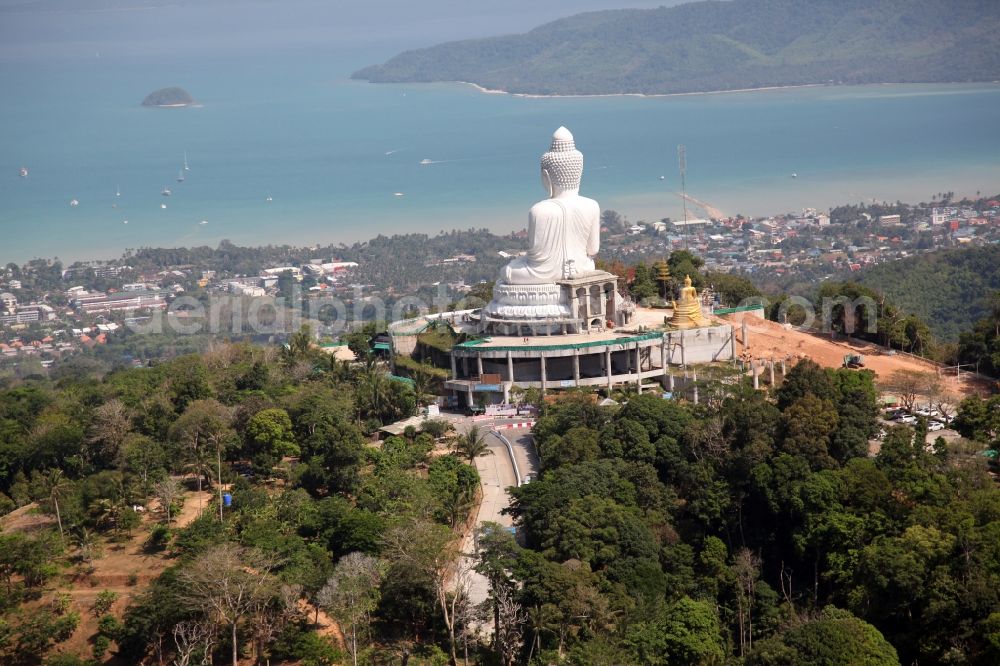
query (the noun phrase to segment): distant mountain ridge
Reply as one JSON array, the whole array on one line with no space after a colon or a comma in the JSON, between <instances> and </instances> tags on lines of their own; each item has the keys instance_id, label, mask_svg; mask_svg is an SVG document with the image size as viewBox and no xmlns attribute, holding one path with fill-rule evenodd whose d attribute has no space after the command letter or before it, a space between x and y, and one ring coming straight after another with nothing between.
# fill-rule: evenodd
<instances>
[{"instance_id":1,"label":"distant mountain ridge","mask_svg":"<svg viewBox=\"0 0 1000 666\"><path fill-rule=\"evenodd\" d=\"M555 21L523 34L454 42L402 53L383 63L355 72L352 77L377 82L467 81L487 88L527 94L661 94L831 83L842 84L983 81L1000 80L1000 1L987 0L711 0L663 8L590 12Z\"/></svg>"}]
</instances>

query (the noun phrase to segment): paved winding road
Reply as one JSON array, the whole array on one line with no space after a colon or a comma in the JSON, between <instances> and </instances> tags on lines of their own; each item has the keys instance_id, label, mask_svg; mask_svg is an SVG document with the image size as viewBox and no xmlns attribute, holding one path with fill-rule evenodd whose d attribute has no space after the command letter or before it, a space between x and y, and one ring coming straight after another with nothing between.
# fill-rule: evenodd
<instances>
[{"instance_id":1,"label":"paved winding road","mask_svg":"<svg viewBox=\"0 0 1000 666\"><path fill-rule=\"evenodd\" d=\"M480 430L487 431L485 435L491 454L479 457L475 463L480 476L483 498L476 518L476 528L487 522L495 522L509 529L513 524L511 517L500 513L510 505L510 497L506 488L518 485L518 478L510 454L512 450L522 479L527 475L534 479L538 471L538 461L528 428L499 431L511 446L510 450L493 428L493 421L479 421ZM463 559L461 563L462 571L469 577L469 596L472 603L477 605L488 599L489 594L488 583L486 578L472 570L475 553L475 530L464 536L462 546ZM467 432L473 423L470 418L454 424L459 433ZM492 629L491 625L484 625L481 629L488 632Z\"/></svg>"}]
</instances>

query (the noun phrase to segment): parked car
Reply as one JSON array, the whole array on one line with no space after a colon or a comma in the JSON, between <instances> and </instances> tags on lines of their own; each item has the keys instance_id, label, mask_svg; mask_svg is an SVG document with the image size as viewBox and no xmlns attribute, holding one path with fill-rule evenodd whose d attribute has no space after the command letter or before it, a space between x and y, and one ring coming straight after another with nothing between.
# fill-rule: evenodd
<instances>
[{"instance_id":1,"label":"parked car","mask_svg":"<svg viewBox=\"0 0 1000 666\"><path fill-rule=\"evenodd\" d=\"M943 430L945 426L941 423L937 421L931 421L926 429L930 432L934 432L938 431Z\"/></svg>"},{"instance_id":2,"label":"parked car","mask_svg":"<svg viewBox=\"0 0 1000 666\"><path fill-rule=\"evenodd\" d=\"M917 416L907 414L907 415L902 416L898 419L900 423L911 425L917 423Z\"/></svg>"}]
</instances>

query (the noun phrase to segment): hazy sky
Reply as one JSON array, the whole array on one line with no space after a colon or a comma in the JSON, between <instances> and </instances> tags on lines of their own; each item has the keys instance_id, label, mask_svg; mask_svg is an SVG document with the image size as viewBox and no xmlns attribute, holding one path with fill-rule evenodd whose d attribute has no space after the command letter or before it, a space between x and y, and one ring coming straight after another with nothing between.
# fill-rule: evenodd
<instances>
[{"instance_id":1,"label":"hazy sky","mask_svg":"<svg viewBox=\"0 0 1000 666\"><path fill-rule=\"evenodd\" d=\"M296 48L317 45L333 48L359 48L388 57L398 50L432 45L441 41L525 31L548 21L583 11L678 4L678 0L221 0L0 0L0 61L91 56L98 51L107 56L153 56L182 49L187 53L237 53L250 49Z\"/></svg>"}]
</instances>

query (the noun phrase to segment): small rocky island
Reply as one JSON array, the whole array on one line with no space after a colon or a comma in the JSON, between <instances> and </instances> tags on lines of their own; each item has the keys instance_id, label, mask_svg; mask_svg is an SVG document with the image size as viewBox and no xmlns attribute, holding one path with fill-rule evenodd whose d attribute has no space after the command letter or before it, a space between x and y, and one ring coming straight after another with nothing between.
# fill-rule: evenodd
<instances>
[{"instance_id":1,"label":"small rocky island","mask_svg":"<svg viewBox=\"0 0 1000 666\"><path fill-rule=\"evenodd\" d=\"M142 106L153 107L164 107L169 108L190 106L195 104L195 100L187 91L182 88L174 86L159 89L149 94L142 102Z\"/></svg>"}]
</instances>

